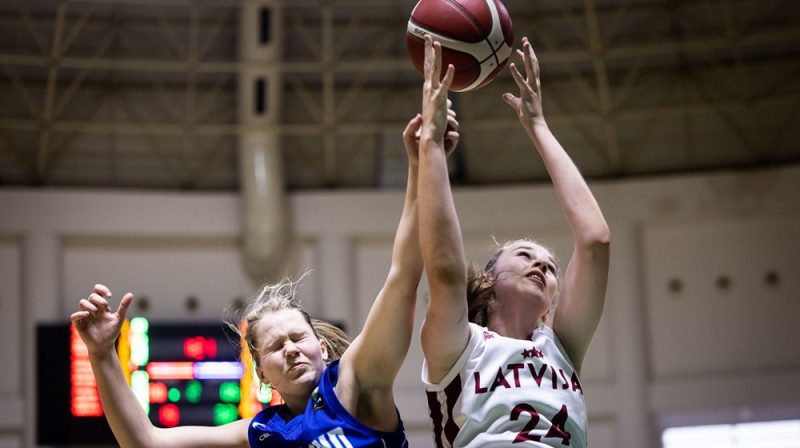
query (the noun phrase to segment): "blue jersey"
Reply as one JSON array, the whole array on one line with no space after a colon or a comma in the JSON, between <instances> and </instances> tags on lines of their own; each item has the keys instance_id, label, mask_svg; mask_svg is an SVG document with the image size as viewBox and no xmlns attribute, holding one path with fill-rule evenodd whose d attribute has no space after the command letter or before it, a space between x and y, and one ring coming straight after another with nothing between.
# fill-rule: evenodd
<instances>
[{"instance_id":1,"label":"blue jersey","mask_svg":"<svg viewBox=\"0 0 800 448\"><path fill-rule=\"evenodd\" d=\"M278 405L265 408L254 417L249 427L248 434L250 446L254 448L313 448L320 447L353 448L408 448L402 421L394 432L385 432L372 429L360 422L344 408L334 393L334 387L338 379L338 360L330 363L324 371L319 385L312 395L303 414L286 421L278 414L286 405Z\"/></svg>"}]
</instances>

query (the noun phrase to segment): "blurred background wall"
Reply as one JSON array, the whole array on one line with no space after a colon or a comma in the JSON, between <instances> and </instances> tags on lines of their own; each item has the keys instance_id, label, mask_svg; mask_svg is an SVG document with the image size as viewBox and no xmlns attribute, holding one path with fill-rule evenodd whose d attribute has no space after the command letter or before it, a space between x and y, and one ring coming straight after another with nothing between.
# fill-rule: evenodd
<instances>
[{"instance_id":1,"label":"blurred background wall","mask_svg":"<svg viewBox=\"0 0 800 448\"><path fill-rule=\"evenodd\" d=\"M130 312L156 319L218 321L226 307L249 297L262 280L313 270L300 291L311 314L340 322L356 334L385 276L406 177L406 160L400 134L419 107L421 78L410 62L403 37L414 0L31 0L0 2L0 341L0 448L34 446L36 400L34 327L41 322L64 321L97 281L109 284L118 299L128 290L139 297ZM673 425L800 418L800 372L798 282L800 235L800 125L800 3L793 0L544 0L506 1L517 41L529 36L541 63L544 110L551 128L589 181L613 229L613 257L607 307L582 375L591 419L590 442L592 447L658 447L661 429ZM451 95L461 123L461 140L450 167L469 258L484 261L491 239L531 235L550 243L565 258L571 253L569 236L544 168L501 94L517 90L507 71L481 90ZM396 388L413 447L432 446L419 378L420 351L415 341ZM426 297L424 280L419 293L420 317Z\"/></svg>"},{"instance_id":2,"label":"blurred background wall","mask_svg":"<svg viewBox=\"0 0 800 448\"><path fill-rule=\"evenodd\" d=\"M586 362L582 380L590 411L592 447L659 446L659 433L666 425L726 421L751 421L766 418L798 418L800 409L800 353L795 345L800 338L797 270L800 266L800 168L788 168L613 182L594 182L592 186L613 230L613 259L606 311ZM133 305L130 313L156 320L221 320L224 308L252 294L256 286L244 273L240 250L239 196L234 194L154 193L3 189L0 193L0 249L2 353L0 447L33 446L35 400L34 327L39 322L64 321L97 282L106 283L118 299L129 290L150 304L145 310ZM397 192L328 192L291 194L288 207L295 238L284 264L289 275L312 269L300 291L304 304L314 315L342 322L352 334L357 333L388 271L393 236L403 197ZM551 189L546 186L455 190L469 259L485 261L492 236L501 239L530 234L551 244L563 258L571 253L570 237ZM413 446L432 446L420 379L421 353L416 337L395 388ZM424 280L419 293L418 322L421 318L427 295Z\"/></svg>"}]
</instances>

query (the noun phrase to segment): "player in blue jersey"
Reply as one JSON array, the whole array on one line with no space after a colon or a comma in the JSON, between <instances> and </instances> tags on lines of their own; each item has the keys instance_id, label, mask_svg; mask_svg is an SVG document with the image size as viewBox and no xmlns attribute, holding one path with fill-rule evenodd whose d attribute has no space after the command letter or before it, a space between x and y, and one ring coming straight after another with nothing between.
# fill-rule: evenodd
<instances>
[{"instance_id":1,"label":"player in blue jersey","mask_svg":"<svg viewBox=\"0 0 800 448\"><path fill-rule=\"evenodd\" d=\"M404 207L394 242L391 268L384 286L376 298L361 333L348 347L346 342L320 336L308 315L294 300L295 282L287 281L264 287L246 310L247 328L244 335L260 380L271 385L284 400L283 404L268 407L251 419L244 419L217 427L177 427L165 429L154 427L136 400L122 373L114 344L133 296L128 292L114 311L109 306L111 292L106 286L96 285L92 294L80 301L79 308L71 317L87 347L106 417L121 447L193 448L208 447L361 447L402 448L407 446L403 425L395 406L393 384L410 344L417 287L423 270L419 246L417 209L418 133L423 118L418 114L407 125L403 137L409 160L409 175ZM452 149L458 140L458 124L451 109L447 115L446 147Z\"/></svg>"},{"instance_id":2,"label":"player in blue jersey","mask_svg":"<svg viewBox=\"0 0 800 448\"><path fill-rule=\"evenodd\" d=\"M425 37L423 122L419 146L419 204L421 248L430 291L426 316L420 334L425 359L423 373L437 447L486 448L513 446L586 448L586 407L579 376L584 357L598 325L604 305L609 266L610 230L594 197L575 164L551 132L543 116L538 62L526 37L517 53L524 65L524 77L513 63L508 67L520 91L519 97L507 92L503 98L513 109L545 164L575 242L572 256L562 278L550 249L528 239L514 241L501 246L484 269L469 274L460 227L449 182L443 141L447 125L447 92L453 77L453 66L442 67L440 45ZM559 304L554 306L560 282ZM536 204L519 204L528 208Z\"/></svg>"}]
</instances>

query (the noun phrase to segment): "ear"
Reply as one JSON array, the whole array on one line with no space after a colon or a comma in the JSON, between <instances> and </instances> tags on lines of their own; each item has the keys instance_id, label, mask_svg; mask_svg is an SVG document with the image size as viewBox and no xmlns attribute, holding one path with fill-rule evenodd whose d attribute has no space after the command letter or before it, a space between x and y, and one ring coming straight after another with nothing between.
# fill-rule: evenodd
<instances>
[{"instance_id":1,"label":"ear","mask_svg":"<svg viewBox=\"0 0 800 448\"><path fill-rule=\"evenodd\" d=\"M491 278L490 273L484 272L482 273L481 274L481 289L485 289L490 288L493 284L493 278Z\"/></svg>"},{"instance_id":2,"label":"ear","mask_svg":"<svg viewBox=\"0 0 800 448\"><path fill-rule=\"evenodd\" d=\"M266 376L264 374L261 368L259 367L255 367L255 370L258 376L258 377L262 384L270 384L270 382Z\"/></svg>"},{"instance_id":3,"label":"ear","mask_svg":"<svg viewBox=\"0 0 800 448\"><path fill-rule=\"evenodd\" d=\"M322 355L323 360L327 362L329 357L328 354L327 344L325 340L324 339L320 339L320 347Z\"/></svg>"}]
</instances>

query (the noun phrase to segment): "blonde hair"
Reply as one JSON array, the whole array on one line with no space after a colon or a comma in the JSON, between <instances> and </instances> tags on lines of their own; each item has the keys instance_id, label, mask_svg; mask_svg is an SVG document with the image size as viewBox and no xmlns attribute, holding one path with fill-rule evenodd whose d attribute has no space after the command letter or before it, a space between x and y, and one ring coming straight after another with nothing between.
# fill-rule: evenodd
<instances>
[{"instance_id":1,"label":"blonde hair","mask_svg":"<svg viewBox=\"0 0 800 448\"><path fill-rule=\"evenodd\" d=\"M328 350L328 362L339 359L350 344L351 339L344 331L332 324L318 319L312 319L296 299L296 289L307 273L296 280L285 277L277 283L263 285L244 310L241 320L245 323L244 335L238 324L228 324L243 340L256 368L259 366L260 358L257 348L259 344L257 338L258 323L265 313L286 310L294 310L299 312L311 328L313 333L316 338L325 342Z\"/></svg>"},{"instance_id":2,"label":"blonde hair","mask_svg":"<svg viewBox=\"0 0 800 448\"><path fill-rule=\"evenodd\" d=\"M312 327L320 339L326 342L328 357L328 361L332 360L339 359L350 345L351 341L350 337L339 327L328 322L316 319L312 319Z\"/></svg>"}]
</instances>

